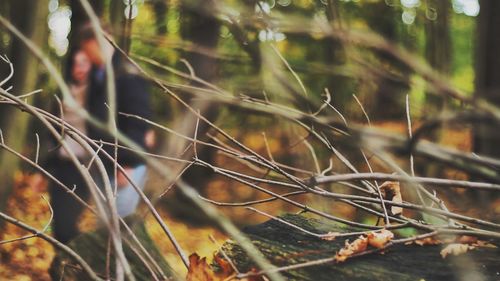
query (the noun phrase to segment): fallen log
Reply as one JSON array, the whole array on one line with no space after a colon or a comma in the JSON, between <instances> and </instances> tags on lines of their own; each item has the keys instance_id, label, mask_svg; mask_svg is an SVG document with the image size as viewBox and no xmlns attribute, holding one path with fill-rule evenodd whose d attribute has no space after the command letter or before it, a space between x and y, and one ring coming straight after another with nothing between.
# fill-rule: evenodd
<instances>
[{"instance_id":1,"label":"fallen log","mask_svg":"<svg viewBox=\"0 0 500 281\"><path fill-rule=\"evenodd\" d=\"M361 256L349 258L343 262L330 261L324 264L299 268L280 272L289 280L347 280L351 281L360 280L408 281L423 280L429 281L454 280L500 280L500 249L493 247L478 247L465 253L456 256L452 255L443 258L440 253L444 245L427 245L421 246L414 244L409 245L401 244L395 245L383 251ZM338 251L344 247L346 238L337 238L331 241L322 239L290 226L276 220L270 220L259 225L247 227L244 231L267 258L278 268L323 259L334 257ZM333 223L323 222L300 215L285 215L280 218L313 233L319 233L338 232L343 233L356 231L356 229L342 227ZM256 271L255 266L242 249L233 242L229 241L222 246L219 256L227 255L241 273ZM349 240L356 240L355 236Z\"/></svg>"},{"instance_id":2,"label":"fallen log","mask_svg":"<svg viewBox=\"0 0 500 281\"><path fill-rule=\"evenodd\" d=\"M142 221L133 216L126 219L126 220L137 238L151 257L150 259L137 247L136 243L126 243L125 240L132 241L132 238L128 235L123 235L124 242L123 247L125 255L131 267L132 272L136 280L155 280L153 273L157 280L181 280L167 263L162 256L154 242L150 237ZM108 250L113 247L109 243L109 234L105 228L100 228L94 231L82 234L70 242L68 246L80 255L103 280L115 280L115 255ZM63 252L57 252L50 270L50 274L53 280L87 280L85 275L79 267L75 265L74 261Z\"/></svg>"}]
</instances>

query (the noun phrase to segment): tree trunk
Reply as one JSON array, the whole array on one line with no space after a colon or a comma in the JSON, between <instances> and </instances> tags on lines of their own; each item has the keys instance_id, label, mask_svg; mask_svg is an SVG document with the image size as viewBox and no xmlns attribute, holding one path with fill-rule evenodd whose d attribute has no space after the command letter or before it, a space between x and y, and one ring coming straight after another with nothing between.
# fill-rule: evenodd
<instances>
[{"instance_id":1,"label":"tree trunk","mask_svg":"<svg viewBox=\"0 0 500 281\"><path fill-rule=\"evenodd\" d=\"M333 70L337 67L345 67L346 61L346 56L344 48L340 40L332 38L328 38L324 40L326 47L325 61ZM332 75L327 85L329 92L334 95L336 104L346 104L349 94L346 94L347 90L347 77L340 75ZM328 0L326 11L327 18L332 26L335 28L340 28L342 27L340 15L340 3L336 0Z\"/></svg>"},{"instance_id":2,"label":"tree trunk","mask_svg":"<svg viewBox=\"0 0 500 281\"><path fill-rule=\"evenodd\" d=\"M163 258L160 252L154 242L150 237L142 221L134 216L125 218L135 235L145 249L156 263L159 267L154 266L150 261L145 254L141 252L135 242L132 242L133 248L124 242L124 252L130 264L134 275L137 280L154 280L151 274L151 270L155 273L159 280L181 280ZM93 270L101 276L109 275L114 278L114 254L110 254L108 265L107 255L109 244L109 236L105 228L101 228L95 231L82 234L70 242L68 246L72 248L77 253L90 265ZM61 280L61 273L64 273L64 280L85 280L84 272L75 267L67 266L73 264L72 260L66 253L58 251L49 272L53 280ZM122 237L128 241L133 241L131 237L127 234ZM149 268L143 264L144 260L148 261ZM141 253L142 258L137 255L137 252Z\"/></svg>"},{"instance_id":3,"label":"tree trunk","mask_svg":"<svg viewBox=\"0 0 500 281\"><path fill-rule=\"evenodd\" d=\"M494 105L500 106L500 57L497 52L500 48L500 1L492 0L482 0L480 3L481 11L478 18L477 29L476 61L475 96L481 98ZM490 121L491 122L483 122L475 126L474 139L474 151L479 154L497 158L500 158L500 130L498 130L499 123Z\"/></svg>"},{"instance_id":4,"label":"tree trunk","mask_svg":"<svg viewBox=\"0 0 500 281\"><path fill-rule=\"evenodd\" d=\"M113 36L116 43L127 53L129 53L131 44L131 35L133 19L127 19L132 16L132 9L128 9L128 13L129 14L125 15L127 4L124 3L134 3L134 1L128 0L111 0L110 5L109 14L111 26L113 32Z\"/></svg>"},{"instance_id":5,"label":"tree trunk","mask_svg":"<svg viewBox=\"0 0 500 281\"><path fill-rule=\"evenodd\" d=\"M167 19L168 5L167 0L154 0L152 4L153 5L153 9L155 16L155 22L156 34L161 36L167 34Z\"/></svg>"},{"instance_id":6,"label":"tree trunk","mask_svg":"<svg viewBox=\"0 0 500 281\"><path fill-rule=\"evenodd\" d=\"M427 8L429 15L436 15L436 19L426 19L425 25L426 35L425 53L428 63L438 72L442 75L443 79L447 79L451 71L452 55L452 50L449 19L451 4L449 0L429 0L427 3ZM426 93L425 111L424 115L431 116L436 115L445 110L447 106L446 97L435 93ZM440 177L443 166L435 163L426 163L423 165L418 165L417 169L422 170L425 175L433 177ZM436 142L440 142L445 137L442 130L437 130L428 135L429 139Z\"/></svg>"},{"instance_id":7,"label":"tree trunk","mask_svg":"<svg viewBox=\"0 0 500 281\"><path fill-rule=\"evenodd\" d=\"M182 2L181 9L181 34L183 39L193 44L194 49L186 53L186 58L196 77L200 78L208 82L213 82L217 75L218 62L216 58L206 52L215 52L218 43L220 24L213 11L215 4L212 0L198 0L187 3ZM197 138L205 141L209 140L206 134L211 127L206 123L200 120L198 128L197 127L198 118L190 111L186 110L176 124L176 131L187 136L193 136L197 128ZM177 192L176 197L169 206L171 211L181 216L186 215L194 221L201 223L207 222L203 212L193 205L189 199ZM204 187L212 174L211 170L194 164L182 175L184 180L203 194ZM209 120L214 121L219 113L217 106L208 97L205 99L197 97L189 101L189 105ZM180 155L186 159L191 159L194 152L193 148L183 154L183 151L189 143L173 136L165 145L166 154L176 157ZM215 151L202 146L198 146L198 158L211 163ZM174 171L180 172L185 164L177 165ZM201 88L206 87L199 83L193 82L192 85Z\"/></svg>"},{"instance_id":8,"label":"tree trunk","mask_svg":"<svg viewBox=\"0 0 500 281\"><path fill-rule=\"evenodd\" d=\"M11 8L11 18L14 24L23 34L34 42L37 46L45 46L46 44L48 5L48 0L31 1L27 0L14 0L10 2ZM37 85L39 69L39 61L20 40L12 37L11 50L10 58L14 65L14 75L12 79L13 88L11 92L16 95L24 94L31 91L35 90ZM27 131L29 120L29 115L17 109L9 108L4 112L9 118L0 119L0 128L2 128L4 138L7 144L17 151L22 152L25 144ZM20 159L11 154L0 150L0 211L4 208L7 199L13 185L13 177L20 164Z\"/></svg>"},{"instance_id":9,"label":"tree trunk","mask_svg":"<svg viewBox=\"0 0 500 281\"><path fill-rule=\"evenodd\" d=\"M405 93L407 93L409 88L409 68L391 54L387 52L374 50L374 53L377 57L378 63L378 67L382 67L384 74L380 74L376 71L370 70L373 80L367 80L365 84L368 88L367 95L373 95L374 100L371 105L366 108L372 119L377 119L381 120L392 119L400 120L405 114ZM400 24L399 13L392 7L387 5L385 1L374 1L366 4L364 8L366 12L367 23L373 31L384 37L387 41L394 42L398 41L398 34L397 25Z\"/></svg>"},{"instance_id":10,"label":"tree trunk","mask_svg":"<svg viewBox=\"0 0 500 281\"><path fill-rule=\"evenodd\" d=\"M426 58L430 65L437 71L445 77L449 76L451 69L451 60L452 50L449 25L449 14L451 7L449 0L429 0L427 3L427 10L435 12L437 17L434 19L427 19L425 27L426 33ZM435 114L441 111L445 105L443 97L432 93L426 93L426 108L429 109L430 113Z\"/></svg>"}]
</instances>

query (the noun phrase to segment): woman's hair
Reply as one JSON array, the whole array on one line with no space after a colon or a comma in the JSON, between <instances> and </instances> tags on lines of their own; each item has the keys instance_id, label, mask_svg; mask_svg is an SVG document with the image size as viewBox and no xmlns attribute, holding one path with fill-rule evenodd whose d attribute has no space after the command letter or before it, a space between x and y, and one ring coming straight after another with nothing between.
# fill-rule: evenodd
<instances>
[{"instance_id":1,"label":"woman's hair","mask_svg":"<svg viewBox=\"0 0 500 281\"><path fill-rule=\"evenodd\" d=\"M77 31L76 37L77 41L77 46L81 46L82 43L96 38L96 34L94 29L91 23L89 22L83 24ZM101 23L101 27L105 34L110 35L112 34L111 29L109 25L104 23Z\"/></svg>"},{"instance_id":2,"label":"woman's hair","mask_svg":"<svg viewBox=\"0 0 500 281\"><path fill-rule=\"evenodd\" d=\"M74 63L74 58L76 54L80 51L80 48L78 47L74 47L70 48L67 54L67 57L65 66L64 71L64 77L66 81L73 82L72 71Z\"/></svg>"}]
</instances>

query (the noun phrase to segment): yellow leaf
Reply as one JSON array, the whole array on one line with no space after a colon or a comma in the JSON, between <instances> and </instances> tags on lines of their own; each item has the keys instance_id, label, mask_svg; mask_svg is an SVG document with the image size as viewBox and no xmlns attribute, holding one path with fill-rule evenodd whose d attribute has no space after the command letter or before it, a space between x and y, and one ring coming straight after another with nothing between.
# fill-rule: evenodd
<instances>
[{"instance_id":1,"label":"yellow leaf","mask_svg":"<svg viewBox=\"0 0 500 281\"><path fill-rule=\"evenodd\" d=\"M383 229L378 232L370 232L367 236L369 245L376 248L382 248L390 241L394 238L394 234L390 231L385 229Z\"/></svg>"},{"instance_id":2,"label":"yellow leaf","mask_svg":"<svg viewBox=\"0 0 500 281\"><path fill-rule=\"evenodd\" d=\"M340 249L336 255L335 257L335 261L338 262L342 262L353 255L365 251L368 245L368 238L364 237L365 236L361 236L351 243L346 242L344 248Z\"/></svg>"}]
</instances>

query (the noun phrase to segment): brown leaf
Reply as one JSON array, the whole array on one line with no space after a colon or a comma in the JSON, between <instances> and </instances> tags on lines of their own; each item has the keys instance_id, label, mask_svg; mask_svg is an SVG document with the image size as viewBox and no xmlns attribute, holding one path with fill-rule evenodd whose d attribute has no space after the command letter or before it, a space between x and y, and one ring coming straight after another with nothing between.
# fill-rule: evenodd
<instances>
[{"instance_id":1,"label":"brown leaf","mask_svg":"<svg viewBox=\"0 0 500 281\"><path fill-rule=\"evenodd\" d=\"M390 231L385 229L383 229L377 232L372 232L368 233L367 237L368 239L368 244L371 246L379 249L382 248L390 241L394 238L394 234Z\"/></svg>"},{"instance_id":2,"label":"brown leaf","mask_svg":"<svg viewBox=\"0 0 500 281\"><path fill-rule=\"evenodd\" d=\"M234 271L228 262L219 257L215 256L214 257L215 262L221 267L221 271L215 273L212 268L207 263L205 257L201 258L195 253L189 256L189 260L190 264L188 269L188 273L186 279L188 281L220 281L225 280L234 275Z\"/></svg>"},{"instance_id":3,"label":"brown leaf","mask_svg":"<svg viewBox=\"0 0 500 281\"><path fill-rule=\"evenodd\" d=\"M367 247L368 243L368 238L364 237L365 236L361 236L351 243L346 242L344 248L340 249L336 255L335 257L335 261L338 262L342 262L346 260L349 257L355 254L365 251Z\"/></svg>"},{"instance_id":4,"label":"brown leaf","mask_svg":"<svg viewBox=\"0 0 500 281\"><path fill-rule=\"evenodd\" d=\"M201 258L195 253L189 256L190 265L188 269L188 273L186 279L188 281L224 281L229 280L235 277L236 273L231 265L228 261L217 255L214 255L214 262L219 266L221 270L215 272L211 266L207 264L205 257ZM246 278L242 279L237 279L243 281L265 281L264 277L260 275L250 276ZM249 271L255 273L259 271L255 269L252 269Z\"/></svg>"},{"instance_id":5,"label":"brown leaf","mask_svg":"<svg viewBox=\"0 0 500 281\"><path fill-rule=\"evenodd\" d=\"M400 182L386 181L379 188L382 194L382 196L385 200L389 200L395 203L401 203L403 202L400 187ZM392 206L390 210L393 216L394 215L398 215L402 214L403 210L403 208L396 206Z\"/></svg>"},{"instance_id":6,"label":"brown leaf","mask_svg":"<svg viewBox=\"0 0 500 281\"><path fill-rule=\"evenodd\" d=\"M446 247L442 249L440 253L443 259L447 257L449 255L453 255L457 256L466 253L467 251L476 248L473 246L467 245L465 244L453 243L446 246Z\"/></svg>"},{"instance_id":7,"label":"brown leaf","mask_svg":"<svg viewBox=\"0 0 500 281\"><path fill-rule=\"evenodd\" d=\"M230 263L226 260L218 255L214 255L214 260L221 269L221 272L217 272L221 275L226 276L231 276L234 272L234 270Z\"/></svg>"},{"instance_id":8,"label":"brown leaf","mask_svg":"<svg viewBox=\"0 0 500 281\"><path fill-rule=\"evenodd\" d=\"M412 242L407 243L407 244L411 244L414 243L421 246L430 245L436 245L443 244L443 242L439 240L434 237L427 237L425 238L416 240Z\"/></svg>"},{"instance_id":9,"label":"brown leaf","mask_svg":"<svg viewBox=\"0 0 500 281\"><path fill-rule=\"evenodd\" d=\"M489 248L499 248L495 245L487 242L486 241L478 240L478 241L472 244L472 246L478 247Z\"/></svg>"},{"instance_id":10,"label":"brown leaf","mask_svg":"<svg viewBox=\"0 0 500 281\"><path fill-rule=\"evenodd\" d=\"M457 243L466 244L476 247L496 248L496 246L485 241L481 240L480 241L477 237L464 235L459 237L458 237L455 239Z\"/></svg>"},{"instance_id":11,"label":"brown leaf","mask_svg":"<svg viewBox=\"0 0 500 281\"><path fill-rule=\"evenodd\" d=\"M472 244L477 242L478 240L478 238L476 237L465 235L461 235L463 236L457 237L456 241L457 243L466 244Z\"/></svg>"}]
</instances>

